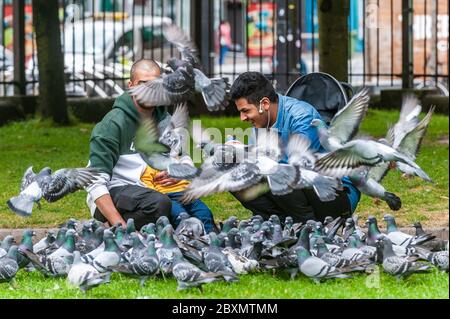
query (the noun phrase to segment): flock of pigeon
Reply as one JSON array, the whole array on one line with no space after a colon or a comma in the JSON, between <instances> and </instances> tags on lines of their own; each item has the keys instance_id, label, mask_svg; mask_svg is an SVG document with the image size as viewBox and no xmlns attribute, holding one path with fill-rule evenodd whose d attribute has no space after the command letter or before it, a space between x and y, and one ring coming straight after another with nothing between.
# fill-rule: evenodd
<instances>
[{"instance_id":1,"label":"flock of pigeon","mask_svg":"<svg viewBox=\"0 0 450 319\"><path fill-rule=\"evenodd\" d=\"M202 291L202 285L217 281L239 282L239 275L257 271L288 272L292 280L300 273L316 282L332 278L349 278L353 272L372 273L376 264L381 264L385 272L400 279L415 273L429 272L433 266L448 273L448 241L437 240L433 235L424 232L420 224L416 222L416 236L399 231L393 216L385 214L384 219L387 225L387 233L381 233L373 216L366 221L367 232L360 228L356 217L347 219L327 217L324 222L309 221L304 224L296 223L289 216L282 223L277 215L273 215L266 222L258 214L247 220L239 220L233 216L224 221L219 232L206 234L201 221L184 213L180 217L181 221L175 230L165 216L152 223L146 224L139 232L135 229L133 219L128 219L126 229L118 225L106 229L101 222L93 220L86 221L79 225L77 221L72 219L59 229L56 235L52 232L33 245L34 231L25 230L21 242L17 247L12 236L5 237L0 246L0 282L11 282L19 269L24 268L29 271L39 271L46 277L66 277L69 284L79 288L84 292L99 285L109 283L111 274L115 272L138 279L143 287L147 278L159 276L166 277L172 275L178 281L178 289L197 287Z\"/></svg>"},{"instance_id":2,"label":"flock of pigeon","mask_svg":"<svg viewBox=\"0 0 450 319\"><path fill-rule=\"evenodd\" d=\"M228 83L226 79L208 79L200 70L200 65L194 44L178 26L170 24L163 27L166 38L178 48L182 59L171 58L167 64L171 69L156 79L130 89L130 93L142 105L146 107L157 105L177 105L169 123L161 132L152 117L143 117L136 134L135 149L149 165L158 170L166 170L170 177L191 180L182 199L184 203L215 193L224 192L235 192L243 200L251 200L269 191L276 195L283 195L302 188L311 188L323 202L336 199L337 190L342 190L342 178L347 176L362 193L385 201L392 210L400 210L402 202L398 196L386 190L380 183L391 167L395 167L407 175L418 176L428 182L432 182L431 178L414 162L434 110L433 106L423 119L419 119L421 107L417 98L412 95L405 96L398 122L390 128L385 138L378 140L356 137L361 123L367 112L369 101L368 89L364 89L357 93L344 108L335 114L328 127L322 120L315 120L310 124L318 130L320 142L326 152L312 152L309 148L310 142L306 137L292 133L286 146L282 144L278 131L267 129L256 129L253 144L248 145L237 142L223 144L211 140L209 134L203 132L198 136L191 134L195 144L203 151L204 159L202 166L197 168L189 155L191 149L187 148L189 117L187 101L195 91L201 92L209 110L223 109L229 102ZM94 168L61 169L52 174L48 167L35 174L30 166L23 176L19 195L11 198L7 203L10 209L21 216L30 216L34 204L43 198L50 202L57 200L70 193L83 188L94 182L100 173Z\"/></svg>"},{"instance_id":3,"label":"flock of pigeon","mask_svg":"<svg viewBox=\"0 0 450 319\"><path fill-rule=\"evenodd\" d=\"M42 272L46 277L67 277L68 282L84 291L109 282L111 273L116 272L139 279L142 285L148 277L173 275L178 282L178 288L183 289L221 280L232 282L240 280L238 275L260 270L287 270L293 279L299 272L317 282L330 278L348 278L352 272L370 273L378 262L385 272L399 278L418 272L430 271L432 265L448 273L448 242L439 242L417 224L415 237L398 231L393 215L386 215L387 234L380 233L374 216L367 220L367 234L358 226L357 219L328 218L323 222L309 221L303 225L296 223L289 216L283 222L275 215L265 222L260 215L243 221L231 216L223 222L220 232L205 234L202 222L186 214L180 214L181 222L176 230L164 216L136 232L133 219L128 220L126 230L119 225L108 228L96 220L85 221L78 230L76 220L70 220L55 234L49 231L46 237L33 245L33 230L25 231L20 245L15 245L12 235L2 239L0 251L0 282L12 281L20 268ZM177 46L181 54L181 60L173 58L167 64L170 70L159 78L131 89L130 93L144 107L178 104L168 126L161 133L152 118L144 118L136 136L135 147L147 163L156 169L167 170L171 177L192 180L182 200L186 202L217 192L237 192L242 199L249 200L269 191L279 196L303 188L312 188L322 201L331 201L342 188L341 179L346 175L362 193L385 201L393 211L401 208L401 198L382 187L381 181L391 167L395 167L405 173L432 182L431 178L414 162L433 112L433 108L419 121L421 109L416 98L407 95L404 99L399 120L388 132L386 138L377 141L355 137L367 111L369 99L368 90L361 90L334 117L329 126L317 119L310 124L317 128L324 153L314 153L309 150L310 141L300 135L292 134L287 145L281 145L278 132L264 129L256 130L254 143L249 146L241 143L221 144L210 140L207 134L192 137L206 158L200 168L194 166L185 146L189 119L186 101L196 92L201 92L209 111L223 109L229 102L227 79L209 79L201 71L195 47L179 27L166 25L164 31L167 39ZM51 203L94 182L99 172L93 168L60 169L53 174L48 167L36 174L30 166L23 176L19 194L6 202L11 210L22 216L31 216L33 205L43 198ZM432 250L426 247L433 242Z\"/></svg>"}]
</instances>

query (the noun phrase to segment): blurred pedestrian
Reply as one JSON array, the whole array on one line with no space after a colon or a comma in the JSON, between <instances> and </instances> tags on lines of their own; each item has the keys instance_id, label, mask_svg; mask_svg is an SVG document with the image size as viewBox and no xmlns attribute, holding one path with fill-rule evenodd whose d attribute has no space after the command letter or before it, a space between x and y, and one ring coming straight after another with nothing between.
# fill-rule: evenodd
<instances>
[{"instance_id":1,"label":"blurred pedestrian","mask_svg":"<svg viewBox=\"0 0 450 319\"><path fill-rule=\"evenodd\" d=\"M221 65L223 64L226 53L231 49L232 42L231 35L231 27L229 22L223 19L220 23L219 28L219 35L220 51L219 64Z\"/></svg>"}]
</instances>

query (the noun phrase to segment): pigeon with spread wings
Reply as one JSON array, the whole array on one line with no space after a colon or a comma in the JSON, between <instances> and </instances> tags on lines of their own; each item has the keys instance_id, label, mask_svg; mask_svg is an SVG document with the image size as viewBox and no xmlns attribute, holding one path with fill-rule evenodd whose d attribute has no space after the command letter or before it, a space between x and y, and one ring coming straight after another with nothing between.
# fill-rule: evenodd
<instances>
[{"instance_id":1,"label":"pigeon with spread wings","mask_svg":"<svg viewBox=\"0 0 450 319\"><path fill-rule=\"evenodd\" d=\"M171 24L163 24L163 32L166 39L177 47L181 54L182 59L172 58L167 61L167 65L171 68L173 72L168 74L163 74L155 80L147 82L130 89L130 93L142 107L151 107L161 105L171 105L188 100L196 92L201 93L209 111L213 111L224 110L229 102L229 84L227 79L223 78L208 78L200 69L200 62L197 55L198 50L195 45L181 29L175 25Z\"/></svg>"},{"instance_id":2,"label":"pigeon with spread wings","mask_svg":"<svg viewBox=\"0 0 450 319\"><path fill-rule=\"evenodd\" d=\"M61 169L52 174L51 169L47 167L43 168L38 174L33 173L32 165L26 170L22 180L19 195L11 198L6 203L12 211L21 216L27 217L31 215L34 203L38 203L42 197L48 202L52 202L56 201L70 193L77 191L91 184L100 173L94 168L76 168L72 169L66 168Z\"/></svg>"}]
</instances>

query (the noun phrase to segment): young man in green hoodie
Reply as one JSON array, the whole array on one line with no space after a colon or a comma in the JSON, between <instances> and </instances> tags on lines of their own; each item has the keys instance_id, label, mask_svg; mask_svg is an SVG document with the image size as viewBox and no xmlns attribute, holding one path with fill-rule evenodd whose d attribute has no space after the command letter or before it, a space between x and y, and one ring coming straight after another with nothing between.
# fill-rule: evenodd
<instances>
[{"instance_id":1,"label":"young man in green hoodie","mask_svg":"<svg viewBox=\"0 0 450 319\"><path fill-rule=\"evenodd\" d=\"M212 214L205 204L199 201L188 207L183 207L172 198L172 194L178 194L184 190L188 182L170 178L165 171L159 172L148 166L134 148L134 139L141 115L153 116L158 124L159 129L166 127L170 120L170 116L165 107L143 108L126 92L116 99L112 109L95 127L91 135L90 146L89 166L97 168L101 171L101 178L94 184L87 188L88 194L87 203L94 218L103 222L108 221L111 226L120 223L124 226L128 218L133 218L137 229L150 222L154 222L161 216L167 216L177 225L176 217L183 210L203 221L207 230L212 230L214 226ZM134 63L130 72L129 88L155 79L160 76L160 68L157 63L152 60L141 60Z\"/></svg>"}]
</instances>

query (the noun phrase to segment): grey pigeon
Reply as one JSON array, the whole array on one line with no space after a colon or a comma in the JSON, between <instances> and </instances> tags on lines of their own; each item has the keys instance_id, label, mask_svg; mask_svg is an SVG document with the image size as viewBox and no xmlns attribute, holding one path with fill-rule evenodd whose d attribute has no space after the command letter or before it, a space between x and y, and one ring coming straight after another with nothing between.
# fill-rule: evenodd
<instances>
[{"instance_id":1,"label":"grey pigeon","mask_svg":"<svg viewBox=\"0 0 450 319\"><path fill-rule=\"evenodd\" d=\"M172 225L168 224L163 229L159 237L162 245L161 247L157 249L157 254L161 270L163 274L168 274L172 273L173 263L175 256L181 256L182 258L182 253L180 249L175 241L174 236L174 231Z\"/></svg>"},{"instance_id":2,"label":"grey pigeon","mask_svg":"<svg viewBox=\"0 0 450 319\"><path fill-rule=\"evenodd\" d=\"M448 250L433 252L430 251L424 248L417 246L415 248L415 253L416 253L422 258L430 262L440 270L443 271L448 272L449 270L449 254Z\"/></svg>"},{"instance_id":3,"label":"grey pigeon","mask_svg":"<svg viewBox=\"0 0 450 319\"><path fill-rule=\"evenodd\" d=\"M104 238L105 246L104 250L97 255L92 261L92 265L101 273L109 271L109 267L119 264L121 257L121 252L119 247L114 240L114 234L108 229L104 231Z\"/></svg>"},{"instance_id":4,"label":"grey pigeon","mask_svg":"<svg viewBox=\"0 0 450 319\"><path fill-rule=\"evenodd\" d=\"M374 216L369 216L367 220L366 219L366 224L368 227L368 232L366 240L367 245L376 247L378 239L379 239L384 236L381 232L378 227L377 220Z\"/></svg>"},{"instance_id":5,"label":"grey pigeon","mask_svg":"<svg viewBox=\"0 0 450 319\"><path fill-rule=\"evenodd\" d=\"M321 280L331 278L347 278L351 277L347 275L338 270L319 258L311 255L311 253L304 248L300 246L297 251L298 265L300 272L306 276L312 279L315 283L320 283Z\"/></svg>"},{"instance_id":6,"label":"grey pigeon","mask_svg":"<svg viewBox=\"0 0 450 319\"><path fill-rule=\"evenodd\" d=\"M33 251L35 254L39 254L43 252L48 248L56 241L56 237L54 233L51 231L47 231L47 233L45 237L43 237L40 241L33 245Z\"/></svg>"},{"instance_id":7,"label":"grey pigeon","mask_svg":"<svg viewBox=\"0 0 450 319\"><path fill-rule=\"evenodd\" d=\"M179 220L179 224L175 230L175 235L179 236L181 235L185 235L189 237L192 237L197 238L202 236L206 234L205 229L203 223L198 218L189 216L186 212L181 212L178 217L177 215L177 220Z\"/></svg>"},{"instance_id":8,"label":"grey pigeon","mask_svg":"<svg viewBox=\"0 0 450 319\"><path fill-rule=\"evenodd\" d=\"M309 149L310 145L310 140L298 134L291 134L289 137L288 144L286 150L286 154L288 157L288 163L298 167L300 171L300 177L297 184L292 187L296 189L308 188L312 188L321 201L330 201L335 199L337 195L336 190L342 190L342 184L340 180L334 177L322 175L314 171L316 158Z\"/></svg>"},{"instance_id":9,"label":"grey pigeon","mask_svg":"<svg viewBox=\"0 0 450 319\"><path fill-rule=\"evenodd\" d=\"M19 268L23 268L29 264L30 262L29 258L27 256L23 251L28 251L32 252L33 250L33 246L32 237L36 235L36 233L32 230L28 230L30 229L24 231L20 245L18 247L17 261L19 266Z\"/></svg>"},{"instance_id":10,"label":"grey pigeon","mask_svg":"<svg viewBox=\"0 0 450 319\"><path fill-rule=\"evenodd\" d=\"M238 274L245 274L253 272L259 269L259 265L258 261L244 257L239 254L230 247L223 248L223 252L226 256L232 267L234 272Z\"/></svg>"},{"instance_id":11,"label":"grey pigeon","mask_svg":"<svg viewBox=\"0 0 450 319\"><path fill-rule=\"evenodd\" d=\"M138 278L142 287L148 278L155 275L159 273L159 263L156 252L155 246L155 242L152 238L148 243L147 247L143 251L138 257L134 258L128 263L121 263L115 266L109 268L114 271L134 278Z\"/></svg>"},{"instance_id":12,"label":"grey pigeon","mask_svg":"<svg viewBox=\"0 0 450 319\"><path fill-rule=\"evenodd\" d=\"M67 276L67 280L70 285L80 288L81 291L86 292L86 291L102 284L109 283L111 273L108 272L104 273L100 273L96 268L89 264L84 263L81 261L80 252L78 251L74 251L74 261L72 266L69 271Z\"/></svg>"},{"instance_id":13,"label":"grey pigeon","mask_svg":"<svg viewBox=\"0 0 450 319\"><path fill-rule=\"evenodd\" d=\"M169 123L163 127L158 126L155 120L151 117L141 117L141 121L136 133L135 144L135 149L139 152L146 163L157 170L166 171L175 175L177 168L186 171L186 169L195 173L196 170L191 159L187 154L187 149L189 117L188 111L186 103L181 103L176 106L173 114L170 118ZM185 167L187 164L188 168Z\"/></svg>"},{"instance_id":14,"label":"grey pigeon","mask_svg":"<svg viewBox=\"0 0 450 319\"><path fill-rule=\"evenodd\" d=\"M425 173L414 161L391 147L372 140L355 139L348 142L340 148L325 155L316 161L315 166L315 170L326 175L340 177L351 175L354 171L362 166L374 166L384 162L389 162L394 161L403 163L409 167L418 175L424 175Z\"/></svg>"},{"instance_id":15,"label":"grey pigeon","mask_svg":"<svg viewBox=\"0 0 450 319\"><path fill-rule=\"evenodd\" d=\"M385 236L381 237L377 243L382 247L383 251L383 260L382 265L385 272L396 277L398 279L406 278L407 277L414 273L426 272L430 270L430 266L424 263L411 261L405 257L400 257L395 254L392 248L392 242Z\"/></svg>"},{"instance_id":16,"label":"grey pigeon","mask_svg":"<svg viewBox=\"0 0 450 319\"><path fill-rule=\"evenodd\" d=\"M435 238L435 236L430 234L424 234L417 237L399 231L396 224L395 219L392 215L386 214L383 219L387 222L387 236L393 244L406 248L406 247L418 245L422 244Z\"/></svg>"},{"instance_id":17,"label":"grey pigeon","mask_svg":"<svg viewBox=\"0 0 450 319\"><path fill-rule=\"evenodd\" d=\"M418 116L421 110L421 108L416 97L412 95L405 95L399 120L388 132L385 141L386 144L392 147L412 160L415 160L420 147L421 143L431 119L435 107L431 107L429 111L423 119L419 122ZM369 176L378 182L380 182L387 173L390 167L389 163L383 163L371 168ZM417 175L429 182L432 182L431 178L423 171L417 171L398 161L395 166L400 170L410 175Z\"/></svg>"},{"instance_id":18,"label":"grey pigeon","mask_svg":"<svg viewBox=\"0 0 450 319\"><path fill-rule=\"evenodd\" d=\"M8 252L10 248L14 243L15 245L15 240L13 236L11 235L7 235L3 240L1 243L0 248L0 258L8 254Z\"/></svg>"},{"instance_id":19,"label":"grey pigeon","mask_svg":"<svg viewBox=\"0 0 450 319\"><path fill-rule=\"evenodd\" d=\"M180 28L172 24L163 24L163 31L166 38L180 50L182 57L182 61L172 57L167 63L173 71L171 74L164 74L155 80L149 81L130 90L130 94L135 97L137 102L145 107L161 105L169 105L188 100L196 91L202 94L208 110L212 111L223 110L228 105L229 99L229 95L227 91L229 88L228 80L219 78L215 79L210 79L199 69L200 65L197 55L197 50L195 45Z\"/></svg>"},{"instance_id":20,"label":"grey pigeon","mask_svg":"<svg viewBox=\"0 0 450 319\"><path fill-rule=\"evenodd\" d=\"M280 164L282 153L278 133L275 131L258 130L256 136L256 142L254 145L234 144L215 144L212 146L208 146L212 142L205 141L198 143L202 145L207 144L204 147L210 155L205 160L200 169L199 175L193 179L192 183L188 186L182 199L185 202L189 202L195 199L214 193L229 191L232 192L239 192L257 185L263 178L270 190L275 195L283 195L292 192L300 177L300 172L298 168L290 164ZM254 196L254 191L253 194L247 192L247 196ZM252 199L247 197L246 200Z\"/></svg>"},{"instance_id":21,"label":"grey pigeon","mask_svg":"<svg viewBox=\"0 0 450 319\"><path fill-rule=\"evenodd\" d=\"M360 123L367 109L369 98L367 90L362 90L354 96L350 102L341 110L335 115L328 128L322 120L316 119L310 124L317 127L321 145L330 152L317 160L315 163L315 170L326 175L338 177L342 177L350 174L357 168L364 166L374 166L382 163L394 161L402 163L419 176L426 176L425 172L408 156L388 145L370 140L356 139L352 139L356 134Z\"/></svg>"},{"instance_id":22,"label":"grey pigeon","mask_svg":"<svg viewBox=\"0 0 450 319\"><path fill-rule=\"evenodd\" d=\"M56 201L70 193L79 190L93 182L98 173L97 169L89 168L61 169L52 174L51 169L47 167L42 169L38 174L33 173L32 165L26 170L22 179L19 196L11 197L7 202L9 208L20 216L29 217L32 212L33 206L35 202L39 203L40 199L43 198L48 202L52 202Z\"/></svg>"},{"instance_id":23,"label":"grey pigeon","mask_svg":"<svg viewBox=\"0 0 450 319\"><path fill-rule=\"evenodd\" d=\"M69 229L66 234L66 238L64 244L48 256L45 255L40 258L30 250L19 247L19 251L25 254L30 259L34 266L46 276L55 277L62 277L67 275L73 263L74 258L73 253L75 250L75 239L76 231L72 229Z\"/></svg>"},{"instance_id":24,"label":"grey pigeon","mask_svg":"<svg viewBox=\"0 0 450 319\"><path fill-rule=\"evenodd\" d=\"M330 123L329 127L321 120L313 120L312 125L318 127L318 133L321 145L328 151L331 152L341 148L341 147L354 138L358 131L361 123L367 111L370 97L368 89L363 89L353 96L353 98L348 102L346 106L336 113Z\"/></svg>"},{"instance_id":25,"label":"grey pigeon","mask_svg":"<svg viewBox=\"0 0 450 319\"><path fill-rule=\"evenodd\" d=\"M177 290L181 290L194 287L198 287L202 292L202 285L208 283L221 280L223 279L223 275L217 273L209 272L205 272L200 269L194 265L188 262L180 255L175 255L173 262L173 268L172 272L178 283L178 286Z\"/></svg>"},{"instance_id":26,"label":"grey pigeon","mask_svg":"<svg viewBox=\"0 0 450 319\"><path fill-rule=\"evenodd\" d=\"M163 215L164 216L161 216L157 219L155 224L156 230L156 234L157 238L160 238L162 232L164 228L168 225L170 225L170 221L169 221L168 217Z\"/></svg>"},{"instance_id":27,"label":"grey pigeon","mask_svg":"<svg viewBox=\"0 0 450 319\"><path fill-rule=\"evenodd\" d=\"M5 282L10 282L14 279L16 274L19 269L19 266L17 262L17 251L18 247L16 245L12 245L9 249L8 253L0 259L0 283Z\"/></svg>"},{"instance_id":28,"label":"grey pigeon","mask_svg":"<svg viewBox=\"0 0 450 319\"><path fill-rule=\"evenodd\" d=\"M204 263L209 272L220 273L224 275L225 281L229 282L238 281L237 277L233 270L232 266L228 260L226 256L221 250L219 246L219 242L215 233L209 233L210 242L210 246L205 249L204 256Z\"/></svg>"}]
</instances>

